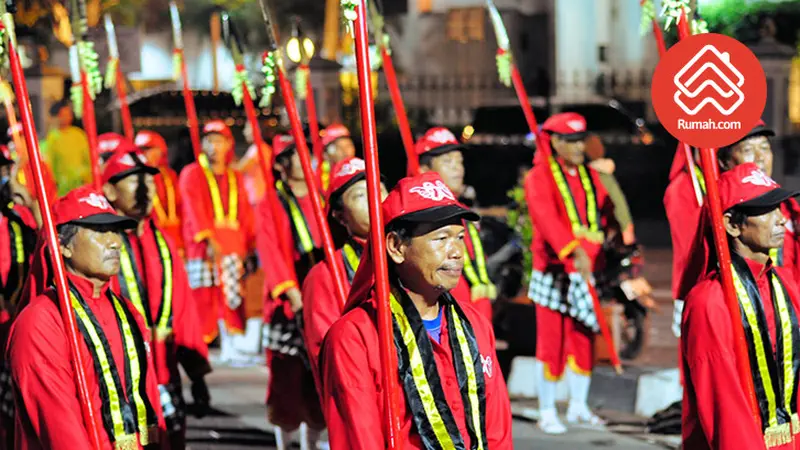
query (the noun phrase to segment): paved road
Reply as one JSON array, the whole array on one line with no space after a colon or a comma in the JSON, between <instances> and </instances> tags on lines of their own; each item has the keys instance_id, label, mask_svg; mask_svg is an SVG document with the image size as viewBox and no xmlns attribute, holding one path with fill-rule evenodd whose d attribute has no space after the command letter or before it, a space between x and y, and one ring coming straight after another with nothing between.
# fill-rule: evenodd
<instances>
[{"instance_id":1,"label":"paved road","mask_svg":"<svg viewBox=\"0 0 800 450\"><path fill-rule=\"evenodd\" d=\"M215 408L215 413L202 419L190 419L189 445L192 450L240 450L256 448L263 449L274 449L274 440L270 425L266 422L263 404L265 392L267 373L264 368L237 369L218 367L208 380ZM666 447L649 443L644 440L604 431L584 429L573 429L566 436L552 437L541 434L533 422L525 419L517 419L514 423L514 440L516 449L541 449L564 450L598 449L633 450L649 450L662 449Z\"/></svg>"}]
</instances>

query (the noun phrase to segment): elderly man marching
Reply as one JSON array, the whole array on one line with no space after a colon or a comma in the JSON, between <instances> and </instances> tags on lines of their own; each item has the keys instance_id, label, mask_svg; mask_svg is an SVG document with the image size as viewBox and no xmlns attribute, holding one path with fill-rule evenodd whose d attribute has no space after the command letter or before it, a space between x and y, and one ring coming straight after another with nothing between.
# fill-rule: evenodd
<instances>
[{"instance_id":1,"label":"elderly man marching","mask_svg":"<svg viewBox=\"0 0 800 450\"><path fill-rule=\"evenodd\" d=\"M455 196L436 173L425 173L402 179L382 204L383 214L387 224L385 234L391 292L390 296L400 383L404 395L398 395L400 434L396 438L408 449L447 449L460 448L498 450L513 448L509 399L503 377L496 364L495 341L490 322L469 303L456 301L450 292L459 282L466 257L463 220L476 221L478 216L458 203ZM380 361L374 292L374 270L369 251L365 250L364 256L355 275L344 316L331 327L323 344L321 366L324 405L332 450L369 450L387 447L384 423L386 407L382 400L384 368Z\"/></svg>"},{"instance_id":2,"label":"elderly man marching","mask_svg":"<svg viewBox=\"0 0 800 450\"><path fill-rule=\"evenodd\" d=\"M246 276L245 261L252 253L255 247L254 215L243 186L242 176L230 167L233 155L234 140L230 130L222 120L211 120L203 126L202 153L197 161L184 168L179 177L180 195L183 199L183 225L189 283L193 290L203 327L204 340L208 343L213 341L220 331L221 361L237 364L254 363L235 345L234 336L243 335L246 320L243 297L244 293L243 280Z\"/></svg>"},{"instance_id":3,"label":"elderly man marching","mask_svg":"<svg viewBox=\"0 0 800 450\"><path fill-rule=\"evenodd\" d=\"M465 189L464 178L465 170L461 151L463 146L450 131L445 128L440 127L431 129L417 142L415 150L419 158L420 172L426 172L433 171L439 174L447 186L457 197L462 195ZM477 309L491 322L492 318L492 302L497 296L496 287L488 276L486 259L480 237L478 226L469 221L465 221L465 240L467 251L462 279L454 290L452 295L458 300L472 302Z\"/></svg>"},{"instance_id":4,"label":"elderly man marching","mask_svg":"<svg viewBox=\"0 0 800 450\"><path fill-rule=\"evenodd\" d=\"M743 163L720 175L719 194L730 253L734 288L741 314L741 324L732 325L724 296L716 254L712 242L709 212L706 208L701 222L703 270L699 281L689 292L683 314L681 346L685 385L683 403L683 448L700 450L767 449L795 450L800 444L800 421L798 417L798 387L800 360L800 333L798 329L800 294L788 267L778 267L770 254L784 245L786 218L781 210L781 204L800 193L784 190L753 163ZM759 416L753 416L737 370L733 326L743 326Z\"/></svg>"},{"instance_id":5,"label":"elderly man marching","mask_svg":"<svg viewBox=\"0 0 800 450\"><path fill-rule=\"evenodd\" d=\"M123 244L120 248L121 270L111 283L113 291L130 300L142 316L150 332L154 363L159 386L171 450L185 449L186 407L183 398L181 375L178 366L179 362L190 381L195 404L202 409L209 405L209 392L203 377L212 370L207 360L208 349L202 337L201 325L182 259L177 258L176 247L150 216L156 194L154 177L160 173L158 169L148 165L144 153L129 142L124 142L105 164L102 176L105 196L120 215L137 221L136 228L121 235Z\"/></svg>"},{"instance_id":6,"label":"elderly man marching","mask_svg":"<svg viewBox=\"0 0 800 450\"><path fill-rule=\"evenodd\" d=\"M536 303L537 325L537 342L536 357L542 364L536 380L539 396L540 419L537 425L548 434L566 433L566 428L558 417L555 406L556 382L561 379L566 370L570 399L566 420L570 423L601 424L601 420L589 410L587 401L594 358L594 336L599 330L591 296L587 284L593 282L592 275L602 264L602 247L607 229L613 224L613 205L595 171L584 163L584 140L587 135L585 118L575 113L563 113L552 116L543 124L541 133L545 133L545 141L555 152L538 148L534 166L525 180L525 191L534 230L532 246L533 270L528 296Z\"/></svg>"}]
</instances>

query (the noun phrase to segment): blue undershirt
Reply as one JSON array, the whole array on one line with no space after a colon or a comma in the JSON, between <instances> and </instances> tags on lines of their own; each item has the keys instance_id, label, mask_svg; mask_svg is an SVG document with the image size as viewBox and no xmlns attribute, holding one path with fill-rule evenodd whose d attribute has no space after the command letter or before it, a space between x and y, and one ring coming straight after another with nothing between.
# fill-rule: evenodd
<instances>
[{"instance_id":1,"label":"blue undershirt","mask_svg":"<svg viewBox=\"0 0 800 450\"><path fill-rule=\"evenodd\" d=\"M438 315L435 319L429 320L423 320L423 324L428 333L431 337L434 340L438 343L440 343L441 332L442 314L442 308L440 308Z\"/></svg>"}]
</instances>

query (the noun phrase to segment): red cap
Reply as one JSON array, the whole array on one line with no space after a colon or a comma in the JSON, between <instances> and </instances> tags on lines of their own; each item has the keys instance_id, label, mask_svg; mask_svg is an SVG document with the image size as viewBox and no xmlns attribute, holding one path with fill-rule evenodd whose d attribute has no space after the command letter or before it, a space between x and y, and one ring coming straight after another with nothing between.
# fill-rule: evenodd
<instances>
[{"instance_id":1,"label":"red cap","mask_svg":"<svg viewBox=\"0 0 800 450\"><path fill-rule=\"evenodd\" d=\"M766 124L762 119L759 119L753 128L743 137L735 143L730 145L732 146L738 143L753 137L760 136L765 136L770 137L775 136L775 132L770 128Z\"/></svg>"},{"instance_id":2,"label":"red cap","mask_svg":"<svg viewBox=\"0 0 800 450\"><path fill-rule=\"evenodd\" d=\"M293 151L296 149L295 141L293 136L284 134L277 134L273 139L272 145L275 157L286 152ZM310 149L311 144L307 142Z\"/></svg>"},{"instance_id":3,"label":"red cap","mask_svg":"<svg viewBox=\"0 0 800 450\"><path fill-rule=\"evenodd\" d=\"M107 132L98 136L98 153L101 155L115 152L119 150L124 151L128 151L136 147L123 136L117 133Z\"/></svg>"},{"instance_id":4,"label":"red cap","mask_svg":"<svg viewBox=\"0 0 800 450\"><path fill-rule=\"evenodd\" d=\"M565 139L575 141L584 139L587 134L587 126L585 118L581 115L573 112L567 112L553 115L546 120L542 126L542 130L552 134L556 134Z\"/></svg>"},{"instance_id":5,"label":"red cap","mask_svg":"<svg viewBox=\"0 0 800 450\"><path fill-rule=\"evenodd\" d=\"M166 151L168 150L166 142L164 138L160 134L150 130L141 130L136 134L134 144L141 149L152 148L157 148Z\"/></svg>"},{"instance_id":6,"label":"red cap","mask_svg":"<svg viewBox=\"0 0 800 450\"><path fill-rule=\"evenodd\" d=\"M0 145L0 166L4 166L9 164L13 164L15 162L12 156L9 148L5 145Z\"/></svg>"},{"instance_id":7,"label":"red cap","mask_svg":"<svg viewBox=\"0 0 800 450\"><path fill-rule=\"evenodd\" d=\"M113 153L105 163L102 168L102 184L110 182L114 183L130 175L138 173L144 173L155 174L159 173L158 169L151 166L147 165L147 160L142 150L135 147L122 151L122 146L120 149Z\"/></svg>"},{"instance_id":8,"label":"red cap","mask_svg":"<svg viewBox=\"0 0 800 450\"><path fill-rule=\"evenodd\" d=\"M333 169L327 194L326 204L330 205L332 198L336 195L341 195L348 188L365 177L365 162L361 159L356 157L352 157L341 161L335 165Z\"/></svg>"},{"instance_id":9,"label":"red cap","mask_svg":"<svg viewBox=\"0 0 800 450\"><path fill-rule=\"evenodd\" d=\"M11 137L16 134L21 134L23 131L22 123L18 122L13 125L14 126L9 126L7 133L8 137Z\"/></svg>"},{"instance_id":10,"label":"red cap","mask_svg":"<svg viewBox=\"0 0 800 450\"><path fill-rule=\"evenodd\" d=\"M415 147L415 151L417 155L427 154L431 156L436 156L460 149L462 145L451 131L443 127L436 127L428 130L417 142Z\"/></svg>"},{"instance_id":11,"label":"red cap","mask_svg":"<svg viewBox=\"0 0 800 450\"><path fill-rule=\"evenodd\" d=\"M758 168L755 163L747 163L736 166L732 169L721 174L719 181L719 191L722 210L726 211L735 206L750 208L774 208L790 198L796 196L800 193L786 190Z\"/></svg>"},{"instance_id":12,"label":"red cap","mask_svg":"<svg viewBox=\"0 0 800 450\"><path fill-rule=\"evenodd\" d=\"M216 133L216 134L220 134L230 139L234 139L232 133L230 129L223 120L215 119L208 122L203 126L202 130L202 134L204 135Z\"/></svg>"},{"instance_id":13,"label":"red cap","mask_svg":"<svg viewBox=\"0 0 800 450\"><path fill-rule=\"evenodd\" d=\"M415 222L434 222L460 216L467 220L474 221L479 220L479 216L459 203L454 195L444 183L437 172L427 172L414 176L401 179L383 203L382 208L384 218L386 225L399 218Z\"/></svg>"},{"instance_id":14,"label":"red cap","mask_svg":"<svg viewBox=\"0 0 800 450\"><path fill-rule=\"evenodd\" d=\"M321 143L323 147L326 147L332 143L336 140L343 137L349 137L351 136L349 131L344 125L340 124L332 124L324 129L321 134Z\"/></svg>"},{"instance_id":15,"label":"red cap","mask_svg":"<svg viewBox=\"0 0 800 450\"><path fill-rule=\"evenodd\" d=\"M53 219L56 226L68 223L73 223L83 225L96 225L118 226L122 229L134 228L136 224L135 220L122 216L117 215L115 210L103 195L91 186L87 185L72 190L54 203L52 209Z\"/></svg>"}]
</instances>

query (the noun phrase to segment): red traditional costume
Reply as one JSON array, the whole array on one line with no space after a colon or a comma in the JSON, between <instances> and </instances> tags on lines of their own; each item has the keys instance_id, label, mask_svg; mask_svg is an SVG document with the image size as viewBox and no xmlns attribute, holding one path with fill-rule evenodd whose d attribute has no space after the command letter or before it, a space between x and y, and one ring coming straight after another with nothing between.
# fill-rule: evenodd
<instances>
[{"instance_id":1,"label":"red traditional costume","mask_svg":"<svg viewBox=\"0 0 800 450\"><path fill-rule=\"evenodd\" d=\"M395 336L406 336L397 350L401 392L398 396L400 434L397 438L405 449L457 448L513 449L509 398L503 376L496 363L495 342L491 324L468 302L458 302L447 292L439 299L442 310L439 340L430 336L417 310L393 275L390 280L393 286L391 299ZM380 358L374 291L374 267L366 250L355 277L344 316L331 327L323 344L321 364L324 405L332 450L368 450L386 448L386 408L384 402L383 369ZM426 173L402 179L383 203L383 214L388 226L396 219L436 222L456 217L477 221L478 216L459 204L436 173ZM423 402L408 402L406 398L424 398ZM435 402L435 412L425 406Z\"/></svg>"},{"instance_id":2,"label":"red traditional costume","mask_svg":"<svg viewBox=\"0 0 800 450\"><path fill-rule=\"evenodd\" d=\"M153 198L153 218L157 226L170 238L181 255L184 251L182 226L180 214L182 210L181 198L178 188L178 177L174 170L170 168L168 158L168 147L163 137L157 133L149 130L142 130L137 133L135 140L136 146L143 150L152 149L158 149L161 153L161 160L149 162L160 171L154 178L156 189L156 194Z\"/></svg>"},{"instance_id":3,"label":"red traditional costume","mask_svg":"<svg viewBox=\"0 0 800 450\"><path fill-rule=\"evenodd\" d=\"M293 288L299 289L312 266L322 259L322 252L319 247L320 233L311 205L311 192L302 197L297 197L292 191L288 182L278 180L276 184L276 190L281 208L274 212L271 199L267 198L258 205L257 212L259 256L265 271L265 323L270 323L270 335L268 340L267 359L271 374L267 391L267 415L270 422L287 431L297 429L303 421L313 429L322 429L324 425L314 381L309 365L301 331L288 301L284 301L286 291ZM277 135L272 143L276 158L287 157L297 149L291 136Z\"/></svg>"},{"instance_id":4,"label":"red traditional costume","mask_svg":"<svg viewBox=\"0 0 800 450\"><path fill-rule=\"evenodd\" d=\"M341 317L344 299L339 299L336 293L333 274L325 260L312 267L304 282L302 291L304 303L303 308L303 318L304 324L303 335L312 371L318 388L320 388L319 365L319 355L324 337L333 323ZM341 162L334 167L330 188L327 193L326 203L329 208L354 184L365 179L365 162L358 158L350 158ZM357 237L349 236L347 241L336 253L336 263L342 265L349 286L357 270L365 242ZM329 223L336 220L328 213Z\"/></svg>"},{"instance_id":5,"label":"red traditional costume","mask_svg":"<svg viewBox=\"0 0 800 450\"><path fill-rule=\"evenodd\" d=\"M459 301L468 301L474 303L474 307L478 310L491 322L492 318L492 302L497 296L496 287L488 276L486 259L480 237L479 225L466 220L465 224L465 242L469 258L465 259L465 264L462 277L457 287L452 291L452 295ZM422 138L417 141L415 149L418 156L437 157L455 151L460 151L464 147L448 129L441 127L429 129Z\"/></svg>"},{"instance_id":6,"label":"red traditional costume","mask_svg":"<svg viewBox=\"0 0 800 450\"><path fill-rule=\"evenodd\" d=\"M351 135L347 127L341 124L332 124L320 132L320 144L328 155L335 152L335 148L329 147L335 144L337 140L345 138L351 140ZM321 189L327 193L331 180L331 167L337 165L339 161L332 161L328 158L324 158L321 162L322 166L320 170ZM344 159L349 159L349 156Z\"/></svg>"},{"instance_id":7,"label":"red traditional costume","mask_svg":"<svg viewBox=\"0 0 800 450\"><path fill-rule=\"evenodd\" d=\"M229 167L221 174L213 173L206 157L201 155L200 160L185 167L179 177L180 195L183 199L183 232L187 263L187 272L203 326L204 339L208 343L214 340L218 332L217 319L223 320L227 334L242 334L246 320L243 299L244 291L241 279L245 276L244 261L253 250L255 238L253 211L246 196L241 175ZM216 133L232 139L231 130L220 120L212 120L203 127L204 135ZM210 258L209 245L215 245L216 259Z\"/></svg>"},{"instance_id":8,"label":"red traditional costume","mask_svg":"<svg viewBox=\"0 0 800 450\"><path fill-rule=\"evenodd\" d=\"M103 449L136 448L167 448L165 426L159 401L159 391L150 351L148 329L131 303L113 293L108 284L103 285L96 297L94 282L71 273L67 273L85 374ZM23 305L11 328L7 351L16 396L16 449L93 449L86 426L76 385L70 346L50 274L47 245L39 245L32 264L32 272L22 297L29 303ZM132 220L118 216L102 195L87 186L72 191L52 206L55 225L92 223L123 229L136 225Z\"/></svg>"},{"instance_id":9,"label":"red traditional costume","mask_svg":"<svg viewBox=\"0 0 800 450\"><path fill-rule=\"evenodd\" d=\"M171 407L164 407L172 450L185 448L186 411L178 362L183 368L191 382L203 382L203 377L212 370L208 362L208 349L203 339L200 320L182 260L176 257L177 253L174 245L152 219L146 219L138 228L124 234L121 252L121 269L119 275L110 283L115 293L130 300L144 319L152 338L151 345L158 384L169 396ZM103 183L115 183L129 176L146 173L156 176L159 172L157 168L146 165L146 159L142 151L131 145L126 148L118 148L116 153L105 163L103 175Z\"/></svg>"},{"instance_id":10,"label":"red traditional costume","mask_svg":"<svg viewBox=\"0 0 800 450\"><path fill-rule=\"evenodd\" d=\"M525 180L525 193L534 230L532 245L533 267L528 296L536 305L537 359L542 362L543 370L537 383L542 414L549 416L539 424L546 431L548 422L555 424L552 429L564 429L555 414L555 382L561 379L568 365L571 404L569 409L579 416L595 422L586 405L591 373L594 361L594 337L599 328L592 298L585 279L576 269L572 258L574 250L580 246L588 254L594 272L602 267L604 232L613 219L613 206L595 170L586 165L569 168L551 149L537 149L537 160ZM549 144L551 135L557 135L565 140L582 140L587 135L585 118L573 112L553 115L543 124L542 133L547 133L544 140ZM569 420L580 420L569 414Z\"/></svg>"},{"instance_id":11,"label":"red traditional costume","mask_svg":"<svg viewBox=\"0 0 800 450\"><path fill-rule=\"evenodd\" d=\"M33 183L34 178L31 165L28 160L27 147L17 148L15 144L9 157L17 163L16 172L17 182L28 189L31 195L33 200L38 200L38 194ZM58 198L58 192L54 176L51 167L44 161L42 161L42 171L43 179L48 198L54 201ZM24 135L22 137L22 126L18 122L15 127L8 128L8 136L12 139L9 144L19 142L25 145Z\"/></svg>"},{"instance_id":12,"label":"red traditional costume","mask_svg":"<svg viewBox=\"0 0 800 450\"><path fill-rule=\"evenodd\" d=\"M744 258L731 249L732 268L735 290L739 303L757 402L760 408L760 420L754 420L738 374L732 327L710 238L710 227L705 219L702 258L706 267L701 280L687 295L683 315L681 343L685 378L683 405L683 448L700 450L769 449L793 450L800 447L800 421L797 414L797 404L800 358L800 333L797 326L800 309L800 294L787 268L775 267L770 260L765 264ZM724 212L734 208L757 208L761 211L777 208L781 202L797 194L783 190L754 164L746 163L722 174L719 181L720 201Z\"/></svg>"}]
</instances>

